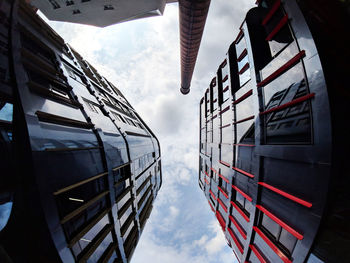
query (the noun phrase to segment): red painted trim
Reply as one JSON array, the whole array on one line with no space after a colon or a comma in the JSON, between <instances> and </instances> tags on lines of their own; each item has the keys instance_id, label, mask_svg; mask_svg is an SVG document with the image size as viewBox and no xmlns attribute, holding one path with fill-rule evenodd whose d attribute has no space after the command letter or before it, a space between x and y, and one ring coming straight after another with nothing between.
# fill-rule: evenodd
<instances>
[{"instance_id":1,"label":"red painted trim","mask_svg":"<svg viewBox=\"0 0 350 263\"><path fill-rule=\"evenodd\" d=\"M278 9L279 8L281 3L280 0L277 0L271 8L270 10L262 22L262 25L266 25L268 22L272 17Z\"/></svg>"},{"instance_id":2,"label":"red painted trim","mask_svg":"<svg viewBox=\"0 0 350 263\"><path fill-rule=\"evenodd\" d=\"M277 193L287 198L304 206L309 208L312 207L312 203L310 203L306 201L296 197L281 190L263 182L258 182L258 184L263 186L264 187L268 188L268 189Z\"/></svg>"},{"instance_id":3,"label":"red painted trim","mask_svg":"<svg viewBox=\"0 0 350 263\"><path fill-rule=\"evenodd\" d=\"M226 205L222 202L220 198L218 197L217 199L219 203L226 213L227 213L227 209Z\"/></svg>"},{"instance_id":4,"label":"red painted trim","mask_svg":"<svg viewBox=\"0 0 350 263\"><path fill-rule=\"evenodd\" d=\"M250 246L249 244L249 246L256 256L261 263L267 263L267 262L256 248L255 246L251 244Z\"/></svg>"},{"instance_id":5,"label":"red painted trim","mask_svg":"<svg viewBox=\"0 0 350 263\"><path fill-rule=\"evenodd\" d=\"M230 202L241 215L248 223L250 221L249 217L232 201L230 201Z\"/></svg>"},{"instance_id":6,"label":"red painted trim","mask_svg":"<svg viewBox=\"0 0 350 263\"><path fill-rule=\"evenodd\" d=\"M237 59L237 62L241 61L247 54L247 49L245 48L242 52Z\"/></svg>"},{"instance_id":7,"label":"red painted trim","mask_svg":"<svg viewBox=\"0 0 350 263\"><path fill-rule=\"evenodd\" d=\"M298 98L282 105L274 107L265 111L260 113L260 115L268 114L268 113L281 110L287 108L305 101L314 97L315 95L315 93L311 93L311 94L306 95Z\"/></svg>"},{"instance_id":8,"label":"red painted trim","mask_svg":"<svg viewBox=\"0 0 350 263\"><path fill-rule=\"evenodd\" d=\"M233 252L235 256L239 263L241 262L239 259L239 258L236 253L234 249L232 249ZM231 248L232 248L232 247L231 246Z\"/></svg>"},{"instance_id":9,"label":"red painted trim","mask_svg":"<svg viewBox=\"0 0 350 263\"><path fill-rule=\"evenodd\" d=\"M266 38L265 40L267 41L271 41L273 38L281 29L282 28L287 24L288 20L288 15L285 15L280 21L277 25Z\"/></svg>"},{"instance_id":10,"label":"red painted trim","mask_svg":"<svg viewBox=\"0 0 350 263\"><path fill-rule=\"evenodd\" d=\"M210 177L206 171L203 172L206 174L210 179Z\"/></svg>"},{"instance_id":11,"label":"red painted trim","mask_svg":"<svg viewBox=\"0 0 350 263\"><path fill-rule=\"evenodd\" d=\"M255 118L255 116L252 116L248 117L244 119L234 122L232 123L235 124L236 124L250 120Z\"/></svg>"},{"instance_id":12,"label":"red painted trim","mask_svg":"<svg viewBox=\"0 0 350 263\"><path fill-rule=\"evenodd\" d=\"M233 166L232 165L232 169L233 169L238 172L251 178L254 178L254 175L240 169Z\"/></svg>"},{"instance_id":13,"label":"red painted trim","mask_svg":"<svg viewBox=\"0 0 350 263\"><path fill-rule=\"evenodd\" d=\"M217 99L216 99L212 101L215 102L213 103L217 102Z\"/></svg>"},{"instance_id":14,"label":"red painted trim","mask_svg":"<svg viewBox=\"0 0 350 263\"><path fill-rule=\"evenodd\" d=\"M265 208L264 207L260 205L256 205L257 208L269 217L283 228L298 239L301 240L303 239L303 235L298 232L288 225L281 220Z\"/></svg>"},{"instance_id":15,"label":"red painted trim","mask_svg":"<svg viewBox=\"0 0 350 263\"><path fill-rule=\"evenodd\" d=\"M247 238L246 234L242 228L234 218L232 215L229 215L229 218L230 220L235 226L244 239L246 240Z\"/></svg>"},{"instance_id":16,"label":"red painted trim","mask_svg":"<svg viewBox=\"0 0 350 263\"><path fill-rule=\"evenodd\" d=\"M243 36L243 31L241 28L240 31L237 36L235 40L234 39L235 44L237 44L241 38L242 34Z\"/></svg>"},{"instance_id":17,"label":"red painted trim","mask_svg":"<svg viewBox=\"0 0 350 263\"><path fill-rule=\"evenodd\" d=\"M209 185L209 183L205 177L204 179L205 183Z\"/></svg>"},{"instance_id":18,"label":"red painted trim","mask_svg":"<svg viewBox=\"0 0 350 263\"><path fill-rule=\"evenodd\" d=\"M229 86L226 86L223 90L223 92L226 92L229 88Z\"/></svg>"},{"instance_id":19,"label":"red painted trim","mask_svg":"<svg viewBox=\"0 0 350 263\"><path fill-rule=\"evenodd\" d=\"M273 243L261 230L254 226L253 228L255 231L266 243L281 259L284 263L292 263L292 261L288 259L286 255L279 249L273 244Z\"/></svg>"},{"instance_id":20,"label":"red painted trim","mask_svg":"<svg viewBox=\"0 0 350 263\"><path fill-rule=\"evenodd\" d=\"M221 126L221 128L225 128L231 126L231 124L226 124L228 125Z\"/></svg>"},{"instance_id":21,"label":"red painted trim","mask_svg":"<svg viewBox=\"0 0 350 263\"><path fill-rule=\"evenodd\" d=\"M304 57L305 57L305 50L303 50L300 52L291 59L278 69L262 81L257 84L257 87L262 87L268 84L274 80L289 69L300 60Z\"/></svg>"},{"instance_id":22,"label":"red painted trim","mask_svg":"<svg viewBox=\"0 0 350 263\"><path fill-rule=\"evenodd\" d=\"M220 160L219 163L220 163L228 167L230 167L230 164L226 162Z\"/></svg>"},{"instance_id":23,"label":"red painted trim","mask_svg":"<svg viewBox=\"0 0 350 263\"><path fill-rule=\"evenodd\" d=\"M227 107L220 111L219 113L220 115L229 110L230 108L230 106L227 106Z\"/></svg>"},{"instance_id":24,"label":"red painted trim","mask_svg":"<svg viewBox=\"0 0 350 263\"><path fill-rule=\"evenodd\" d=\"M210 206L212 211L215 212L215 211L212 205L208 199L208 202Z\"/></svg>"},{"instance_id":25,"label":"red painted trim","mask_svg":"<svg viewBox=\"0 0 350 263\"><path fill-rule=\"evenodd\" d=\"M251 144L232 144L235 146L240 146L251 147L255 147L255 145Z\"/></svg>"},{"instance_id":26,"label":"red painted trim","mask_svg":"<svg viewBox=\"0 0 350 263\"><path fill-rule=\"evenodd\" d=\"M227 63L227 59L226 59L221 63L220 67L222 68L225 67Z\"/></svg>"},{"instance_id":27,"label":"red painted trim","mask_svg":"<svg viewBox=\"0 0 350 263\"><path fill-rule=\"evenodd\" d=\"M225 182L229 184L229 180L225 177L223 175L219 174L219 178L220 176Z\"/></svg>"},{"instance_id":28,"label":"red painted trim","mask_svg":"<svg viewBox=\"0 0 350 263\"><path fill-rule=\"evenodd\" d=\"M222 83L223 82L227 81L228 77L228 75L227 75L222 79Z\"/></svg>"},{"instance_id":29,"label":"red painted trim","mask_svg":"<svg viewBox=\"0 0 350 263\"><path fill-rule=\"evenodd\" d=\"M234 242L239 250L242 255L244 251L244 250L242 246L233 232L229 227L228 230L228 231Z\"/></svg>"},{"instance_id":30,"label":"red painted trim","mask_svg":"<svg viewBox=\"0 0 350 263\"><path fill-rule=\"evenodd\" d=\"M247 62L238 73L240 75L244 73L249 67L249 62Z\"/></svg>"},{"instance_id":31,"label":"red painted trim","mask_svg":"<svg viewBox=\"0 0 350 263\"><path fill-rule=\"evenodd\" d=\"M237 100L233 101L233 104L237 104L244 100L250 96L252 95L253 91L252 89L250 90L243 95L239 98Z\"/></svg>"},{"instance_id":32,"label":"red painted trim","mask_svg":"<svg viewBox=\"0 0 350 263\"><path fill-rule=\"evenodd\" d=\"M224 232L226 228L226 223L221 214L219 211L216 211L216 216L223 230Z\"/></svg>"},{"instance_id":33,"label":"red painted trim","mask_svg":"<svg viewBox=\"0 0 350 263\"><path fill-rule=\"evenodd\" d=\"M217 200L217 198L214 193L210 190L209 191L210 193L214 199L215 200Z\"/></svg>"},{"instance_id":34,"label":"red painted trim","mask_svg":"<svg viewBox=\"0 0 350 263\"><path fill-rule=\"evenodd\" d=\"M215 173L217 173L217 171L213 168L211 167L210 169Z\"/></svg>"},{"instance_id":35,"label":"red painted trim","mask_svg":"<svg viewBox=\"0 0 350 263\"><path fill-rule=\"evenodd\" d=\"M227 198L225 199L228 199L228 195L227 194L222 188L218 186L218 190Z\"/></svg>"},{"instance_id":36,"label":"red painted trim","mask_svg":"<svg viewBox=\"0 0 350 263\"><path fill-rule=\"evenodd\" d=\"M212 118L213 121L217 116L218 115L214 115Z\"/></svg>"},{"instance_id":37,"label":"red painted trim","mask_svg":"<svg viewBox=\"0 0 350 263\"><path fill-rule=\"evenodd\" d=\"M252 198L245 193L236 186L234 185L232 185L233 190L234 189L247 199L248 201L252 202Z\"/></svg>"}]
</instances>

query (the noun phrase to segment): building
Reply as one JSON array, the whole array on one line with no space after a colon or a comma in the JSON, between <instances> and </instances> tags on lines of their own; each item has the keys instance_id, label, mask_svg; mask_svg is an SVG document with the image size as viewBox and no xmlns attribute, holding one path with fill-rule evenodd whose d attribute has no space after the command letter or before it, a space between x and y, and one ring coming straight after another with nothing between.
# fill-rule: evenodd
<instances>
[{"instance_id":1,"label":"building","mask_svg":"<svg viewBox=\"0 0 350 263\"><path fill-rule=\"evenodd\" d=\"M200 138L199 185L224 232L227 241L239 262L349 262L350 232L350 197L347 189L350 179L348 166L346 162L349 128L343 121L348 112L347 102L350 94L346 90L346 77L349 73L349 50L346 46L349 37L345 26L344 5L339 2L289 1L263 0L257 2L258 6L249 11L240 27L239 34L230 46L226 55L200 101Z\"/></svg>"},{"instance_id":2,"label":"building","mask_svg":"<svg viewBox=\"0 0 350 263\"><path fill-rule=\"evenodd\" d=\"M158 140L117 87L100 74L90 63L85 60L58 35L27 5L19 1L0 1L0 10L0 162L0 262L129 262L152 208L152 204L162 184L160 148Z\"/></svg>"},{"instance_id":3,"label":"building","mask_svg":"<svg viewBox=\"0 0 350 263\"><path fill-rule=\"evenodd\" d=\"M77 23L103 27L122 22L143 18L162 15L167 3L178 2L175 0L150 0L146 1L130 0L107 1L95 0L27 0L34 6L41 10L50 20Z\"/></svg>"}]
</instances>

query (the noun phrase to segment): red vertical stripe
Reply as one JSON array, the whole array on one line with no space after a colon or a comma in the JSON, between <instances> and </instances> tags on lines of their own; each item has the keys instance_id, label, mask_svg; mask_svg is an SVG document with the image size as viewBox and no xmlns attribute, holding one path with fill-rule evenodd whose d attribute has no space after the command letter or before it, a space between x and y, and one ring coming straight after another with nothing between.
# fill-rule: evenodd
<instances>
[{"instance_id":1,"label":"red vertical stripe","mask_svg":"<svg viewBox=\"0 0 350 263\"><path fill-rule=\"evenodd\" d=\"M244 250L242 246L235 235L229 227L228 230L228 231L237 247L239 250L242 255L244 251Z\"/></svg>"},{"instance_id":2,"label":"red vertical stripe","mask_svg":"<svg viewBox=\"0 0 350 263\"><path fill-rule=\"evenodd\" d=\"M230 215L229 218L231 221L235 226L239 232L246 241L247 238L246 233L244 231L234 218L234 217Z\"/></svg>"},{"instance_id":3,"label":"red vertical stripe","mask_svg":"<svg viewBox=\"0 0 350 263\"><path fill-rule=\"evenodd\" d=\"M254 253L261 263L267 263L263 257L260 253L256 248L254 245L249 245L249 246Z\"/></svg>"},{"instance_id":4,"label":"red vertical stripe","mask_svg":"<svg viewBox=\"0 0 350 263\"><path fill-rule=\"evenodd\" d=\"M303 235L299 233L288 225L278 218L265 208L264 207L260 205L256 205L257 208L269 217L283 228L294 236L298 239L301 240L303 239Z\"/></svg>"},{"instance_id":5,"label":"red vertical stripe","mask_svg":"<svg viewBox=\"0 0 350 263\"><path fill-rule=\"evenodd\" d=\"M310 203L294 196L283 191L270 185L263 182L259 182L258 184L263 186L264 187L268 188L268 189L281 195L291 200L309 208L312 207L312 203Z\"/></svg>"},{"instance_id":6,"label":"red vertical stripe","mask_svg":"<svg viewBox=\"0 0 350 263\"><path fill-rule=\"evenodd\" d=\"M232 201L230 201L230 202L233 206L240 214L248 223L250 221L249 217Z\"/></svg>"},{"instance_id":7,"label":"red vertical stripe","mask_svg":"<svg viewBox=\"0 0 350 263\"><path fill-rule=\"evenodd\" d=\"M266 243L281 259L284 263L292 263L292 261L288 259L286 255L278 248L274 245L272 241L259 229L257 227L253 227L253 228L255 231Z\"/></svg>"}]
</instances>

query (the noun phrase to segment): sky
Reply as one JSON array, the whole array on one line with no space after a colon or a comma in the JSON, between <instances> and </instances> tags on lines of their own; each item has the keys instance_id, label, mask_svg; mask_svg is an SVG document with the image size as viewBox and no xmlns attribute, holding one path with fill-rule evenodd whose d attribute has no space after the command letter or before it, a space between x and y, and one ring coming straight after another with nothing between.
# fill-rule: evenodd
<instances>
[{"instance_id":1,"label":"sky","mask_svg":"<svg viewBox=\"0 0 350 263\"><path fill-rule=\"evenodd\" d=\"M154 207L134 253L131 263L188 263L216 263L237 262L231 249L227 244L223 233L203 193L198 185L199 131L199 102L219 66L224 59L229 46L235 38L247 11L254 6L255 0L212 0L191 85L191 92L185 96L180 93L180 59L178 9L177 3L167 5L163 16L138 20L102 28L59 22L48 22L56 31L104 76L117 86L159 139L161 144L163 185L154 203Z\"/></svg>"}]
</instances>

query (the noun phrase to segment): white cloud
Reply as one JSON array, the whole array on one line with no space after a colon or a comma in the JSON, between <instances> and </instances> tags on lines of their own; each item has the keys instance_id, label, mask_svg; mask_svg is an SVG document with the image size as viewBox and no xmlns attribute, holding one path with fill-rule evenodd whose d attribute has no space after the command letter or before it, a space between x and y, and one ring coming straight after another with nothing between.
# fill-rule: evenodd
<instances>
[{"instance_id":1,"label":"white cloud","mask_svg":"<svg viewBox=\"0 0 350 263\"><path fill-rule=\"evenodd\" d=\"M253 7L254 1L230 0L216 0L212 1L193 77L190 94L184 97L180 92L180 59L178 13L178 4L167 5L164 16L119 24L102 29L88 26L50 22L54 29L103 75L117 86L161 141L163 180L163 185L155 201L153 210L134 254L132 263L165 263L233 262L234 255L226 243L224 235L198 185L199 102L224 57L229 45L235 39L248 8Z\"/></svg>"}]
</instances>

